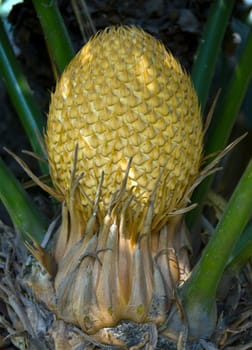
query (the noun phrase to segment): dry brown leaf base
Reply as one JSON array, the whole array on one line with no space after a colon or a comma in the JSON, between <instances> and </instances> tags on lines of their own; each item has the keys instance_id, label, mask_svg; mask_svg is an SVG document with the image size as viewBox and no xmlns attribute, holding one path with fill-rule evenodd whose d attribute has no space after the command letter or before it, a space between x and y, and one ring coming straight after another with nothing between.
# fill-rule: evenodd
<instances>
[{"instance_id":1,"label":"dry brown leaf base","mask_svg":"<svg viewBox=\"0 0 252 350\"><path fill-rule=\"evenodd\" d=\"M37 300L42 301L52 312L56 318L75 326L82 337L87 335L93 342L126 348L131 348L130 344L124 342L122 328L118 334L117 326L124 327L131 322L138 325L134 329L147 325L147 334L152 334L151 341L146 340L146 336L140 337L144 343L151 343L152 349L156 348L158 329L165 321L174 300L173 294L177 284L181 282L187 277L190 270L188 256L190 249L182 214L164 216L160 218L167 221L161 227L154 210L155 190L147 206L137 202L133 204L134 197L126 191L127 174L121 188L113 197L106 211L102 212L99 208L100 197L98 189L91 216L87 219L83 219L82 213L78 212L78 191L71 191L66 201L62 206L62 221L50 254L37 244L27 244L27 246L37 260L41 270L36 269L35 264L26 279ZM122 325L121 320L127 320ZM78 186L73 185L73 190Z\"/></svg>"},{"instance_id":2,"label":"dry brown leaf base","mask_svg":"<svg viewBox=\"0 0 252 350\"><path fill-rule=\"evenodd\" d=\"M1 222L0 229L0 349L13 350L17 348L21 350L61 350L128 349L134 350L139 349L160 349L214 350L218 349L233 350L244 350L251 349L252 323L252 309L245 303L243 291L236 308L232 313L228 304L223 306L221 310L227 310L222 313L214 336L211 341L201 340L195 342L177 343L161 336L158 332L158 328L151 323L139 324L128 321L120 323L114 330L114 335L120 337L125 343L124 347L100 344L76 327L56 319L52 312L47 309L44 304L36 301L33 294L25 282L26 278L31 275L31 270L38 269L43 276L47 275L36 262L34 258L30 256L18 240L15 232ZM183 333L180 338L183 339Z\"/></svg>"}]
</instances>

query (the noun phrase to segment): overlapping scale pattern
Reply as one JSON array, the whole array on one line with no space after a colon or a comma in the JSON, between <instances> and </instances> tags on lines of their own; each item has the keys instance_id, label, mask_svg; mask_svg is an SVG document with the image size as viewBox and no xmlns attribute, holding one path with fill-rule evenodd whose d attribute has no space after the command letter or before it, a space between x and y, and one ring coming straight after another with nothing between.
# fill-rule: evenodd
<instances>
[{"instance_id":1,"label":"overlapping scale pattern","mask_svg":"<svg viewBox=\"0 0 252 350\"><path fill-rule=\"evenodd\" d=\"M79 148L76 174L85 173L80 185L93 202L102 170L105 174L101 200L107 204L112 195L121 185L129 159L133 158L128 180L128 188L134 187L134 194L143 201L147 200L154 187L160 173L164 168L161 181L165 182L166 201L165 206L171 209L177 208L186 190L197 177L202 153L202 130L200 110L197 97L189 77L174 58L160 42L142 30L135 27L113 27L95 35L80 51L67 67L58 83L50 106L46 139L52 178L55 185L61 193L67 191L71 188L71 172L73 168L74 151L77 143ZM81 204L84 208L89 204L85 195L81 194Z\"/></svg>"}]
</instances>

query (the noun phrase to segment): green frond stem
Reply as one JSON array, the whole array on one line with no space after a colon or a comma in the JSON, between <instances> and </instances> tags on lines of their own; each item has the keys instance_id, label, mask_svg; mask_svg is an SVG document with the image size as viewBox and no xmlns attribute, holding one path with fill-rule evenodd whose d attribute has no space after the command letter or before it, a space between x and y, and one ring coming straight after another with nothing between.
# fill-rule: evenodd
<instances>
[{"instance_id":1,"label":"green frond stem","mask_svg":"<svg viewBox=\"0 0 252 350\"><path fill-rule=\"evenodd\" d=\"M209 97L209 91L220 50L221 45L234 4L234 0L215 0L212 4L207 22L206 23L196 57L192 71L192 79L200 101L202 111L204 111L208 95Z\"/></svg>"},{"instance_id":2,"label":"green frond stem","mask_svg":"<svg viewBox=\"0 0 252 350\"><path fill-rule=\"evenodd\" d=\"M205 148L205 154L208 155L220 150L224 148L227 143L234 125L240 108L252 77L251 60L252 62L252 29L250 29L246 42L236 66L229 84L225 92L224 96L220 96L220 103L218 103L214 116L212 125L207 135L207 140ZM189 227L193 226L202 211L203 203L212 183L213 176L209 176L195 191L192 198L192 202L198 203L198 207L189 214L187 218L187 223Z\"/></svg>"},{"instance_id":3,"label":"green frond stem","mask_svg":"<svg viewBox=\"0 0 252 350\"><path fill-rule=\"evenodd\" d=\"M42 242L47 226L47 221L43 215L36 209L36 207L27 194L21 185L16 179L12 173L6 166L4 162L0 158L0 176L1 180L0 189L0 199L3 203L9 214L16 229L22 236L23 240L30 240L30 236L36 241L40 243Z\"/></svg>"},{"instance_id":4,"label":"green frond stem","mask_svg":"<svg viewBox=\"0 0 252 350\"><path fill-rule=\"evenodd\" d=\"M248 34L245 46L234 70L233 75L225 93L224 96L220 96L220 103L217 103L216 111L215 111L212 124L207 135L207 141L205 149L206 154L210 154L223 148L227 143L241 106L252 78L251 59L252 61L252 27Z\"/></svg>"},{"instance_id":5,"label":"green frond stem","mask_svg":"<svg viewBox=\"0 0 252 350\"><path fill-rule=\"evenodd\" d=\"M240 236L249 220L252 213L252 159L245 171L228 203L221 219L215 230L214 234L204 250L201 258L193 270L188 280L182 286L179 290L179 294L186 312L190 326L190 321L193 322L192 329L200 327L200 323L203 322L202 315L214 318L214 314L216 294L217 289L225 268L234 248L238 241Z\"/></svg>"},{"instance_id":6,"label":"green frond stem","mask_svg":"<svg viewBox=\"0 0 252 350\"><path fill-rule=\"evenodd\" d=\"M57 67L60 74L62 73L65 67L73 57L75 53L73 47L63 20L58 8L57 2L50 0L33 0L33 3L42 27L49 52L50 56Z\"/></svg>"},{"instance_id":7,"label":"green frond stem","mask_svg":"<svg viewBox=\"0 0 252 350\"><path fill-rule=\"evenodd\" d=\"M239 240L230 258L226 267L226 272L230 275L234 276L238 274L252 256L252 222L250 222L247 226Z\"/></svg>"},{"instance_id":8,"label":"green frond stem","mask_svg":"<svg viewBox=\"0 0 252 350\"><path fill-rule=\"evenodd\" d=\"M8 39L3 23L0 18L0 73L13 104L32 147L35 152L44 157L45 155L39 139L41 138L38 136L42 134L45 121L40 111L37 107L31 90L16 58ZM48 173L48 167L44 162L40 162L40 168L43 173Z\"/></svg>"}]
</instances>

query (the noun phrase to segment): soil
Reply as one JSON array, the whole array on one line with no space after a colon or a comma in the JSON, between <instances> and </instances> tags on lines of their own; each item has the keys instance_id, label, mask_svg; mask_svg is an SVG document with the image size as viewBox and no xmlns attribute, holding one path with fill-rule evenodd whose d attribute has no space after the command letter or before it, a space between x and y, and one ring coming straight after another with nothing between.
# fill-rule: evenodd
<instances>
[{"instance_id":1,"label":"soil","mask_svg":"<svg viewBox=\"0 0 252 350\"><path fill-rule=\"evenodd\" d=\"M85 0L96 30L112 25L123 24L134 24L139 26L161 40L190 73L196 52L212 0L177 0L173 1L161 0L118 1L114 0ZM11 35L20 64L34 93L34 97L46 119L50 97L50 92L54 89L55 81L44 39L38 19L30 1L24 1L24 3L14 7L9 16L9 21L13 27ZM215 338L219 344L223 343L222 349L250 349L246 347L252 337L251 325L249 328L250 317L246 314L247 310L251 310L251 272L249 264L240 278L232 282L233 292L224 296L225 303L221 300L218 307L226 313L220 321L220 334L216 334ZM3 83L0 79L0 105L2 105L0 131L0 155L19 180L23 182L27 181L28 177L12 158L2 148L7 147L24 158L34 173L40 173L36 162L30 158L22 154L22 150L30 150L30 146L11 102L4 88ZM217 186L220 193L228 197L251 156L252 143L251 132L251 122L244 118L244 109L236 125L232 137L248 131L250 136L234 151L234 157L226 161L226 170L222 174L229 174L229 181L218 180ZM75 16L69 0L61 0L59 5L76 51L80 49L84 42ZM235 44L233 27L231 22L222 49L232 62L237 50L237 45ZM39 207L50 216L48 212L47 197L41 190L34 188L29 191ZM244 14L241 2L237 0L233 15L232 20L239 18ZM0 204L0 218L6 225L11 225L11 221L4 207ZM203 343L191 347L196 349L217 349L212 343ZM214 96L218 85L218 77L216 77L215 82L211 96ZM222 328L228 324L230 326L228 331L224 332ZM237 337L233 336L236 331Z\"/></svg>"}]
</instances>

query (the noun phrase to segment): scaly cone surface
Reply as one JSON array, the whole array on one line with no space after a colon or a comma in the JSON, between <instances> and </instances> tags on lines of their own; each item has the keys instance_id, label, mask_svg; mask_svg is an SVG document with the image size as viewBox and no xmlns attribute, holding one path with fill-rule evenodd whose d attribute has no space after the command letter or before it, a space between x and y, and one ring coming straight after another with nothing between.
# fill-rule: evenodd
<instances>
[{"instance_id":1,"label":"scaly cone surface","mask_svg":"<svg viewBox=\"0 0 252 350\"><path fill-rule=\"evenodd\" d=\"M71 186L71 174L73 167L73 155L77 142L79 147L76 176L83 172L84 176L80 183L83 187L87 196L92 200L95 196L102 170L105 174L101 198L107 205L111 196L120 186L130 158L134 158L129 172L127 188L134 187L134 195L140 200L146 202L152 192L160 172L164 169L160 183L165 182L164 203L156 203L155 212L165 209L171 211L179 206L184 193L197 176L202 152L202 135L201 118L198 100L190 79L177 61L160 42L141 30L134 27L120 27L108 29L98 34L83 47L64 72L53 95L48 118L47 143L52 179L59 191L67 192ZM81 211L90 213L90 204L86 196L81 194Z\"/></svg>"}]
</instances>

